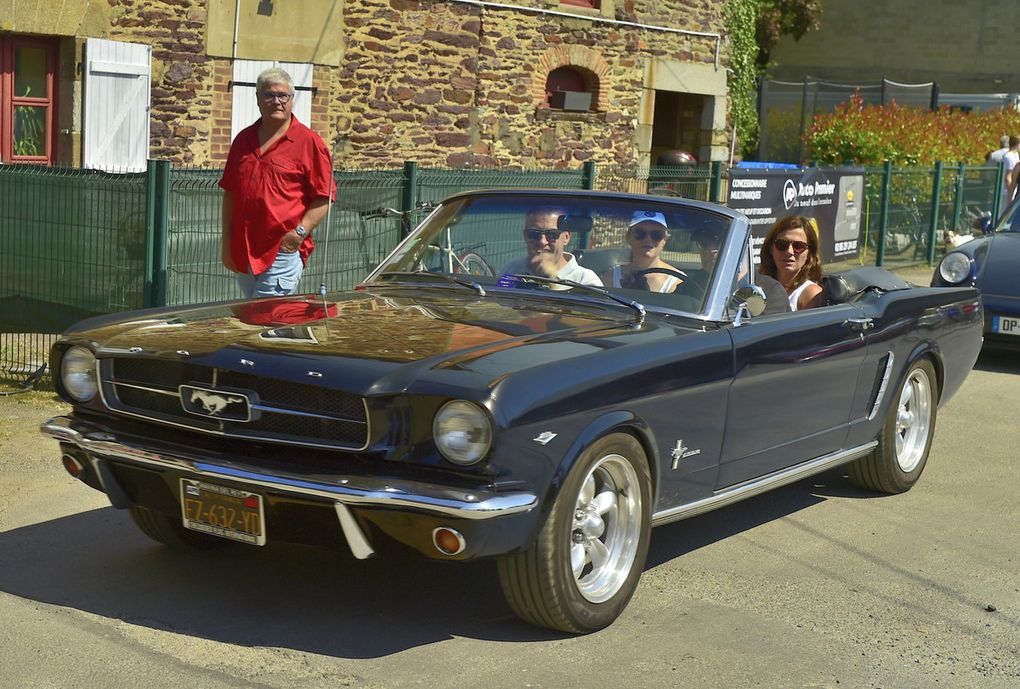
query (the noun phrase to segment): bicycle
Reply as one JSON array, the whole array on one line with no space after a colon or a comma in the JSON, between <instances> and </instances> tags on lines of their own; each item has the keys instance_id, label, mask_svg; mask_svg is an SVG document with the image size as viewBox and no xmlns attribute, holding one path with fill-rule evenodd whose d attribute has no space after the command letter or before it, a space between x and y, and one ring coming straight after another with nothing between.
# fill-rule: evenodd
<instances>
[{"instance_id":1,"label":"bicycle","mask_svg":"<svg viewBox=\"0 0 1020 689\"><path fill-rule=\"evenodd\" d=\"M486 246L484 242L475 244L455 251L450 247L451 241L448 229L445 246L432 244L425 248L419 262L424 269L435 271L441 270L453 274L466 274L482 276L494 276L495 272L489 263L477 252ZM432 202L422 201L413 208L402 211L392 208L382 207L364 214L363 217L367 219L393 217L400 217L402 238L408 236L413 229L410 218L417 213L434 210L438 206ZM434 268L425 268L425 266L435 264Z\"/></svg>"}]
</instances>

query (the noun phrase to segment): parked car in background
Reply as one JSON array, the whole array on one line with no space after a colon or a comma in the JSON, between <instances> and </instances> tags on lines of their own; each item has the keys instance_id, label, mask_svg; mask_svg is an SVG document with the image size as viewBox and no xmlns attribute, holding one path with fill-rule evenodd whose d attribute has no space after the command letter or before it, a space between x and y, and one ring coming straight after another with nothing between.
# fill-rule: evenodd
<instances>
[{"instance_id":1,"label":"parked car in background","mask_svg":"<svg viewBox=\"0 0 1020 689\"><path fill-rule=\"evenodd\" d=\"M1020 347L1020 281L1017 276L1020 265L1020 199L1009 206L996 224L988 226L984 231L984 235L955 247L946 253L932 277L931 286L936 287L974 287L980 290L984 307L984 331L985 345L991 347Z\"/></svg>"},{"instance_id":2,"label":"parked car in background","mask_svg":"<svg viewBox=\"0 0 1020 689\"><path fill-rule=\"evenodd\" d=\"M826 280L826 306L797 312L771 308L751 258L749 221L726 207L671 198L613 193L519 190L463 193L445 200L353 291L126 313L83 321L65 333L51 351L56 386L74 411L43 424L42 431L59 442L66 470L128 512L144 534L167 545L205 547L236 541L257 546L279 540L348 548L361 559L400 543L425 557L446 560L495 559L506 600L521 619L572 634L598 630L619 617L639 583L653 526L691 517L843 464L856 484L885 494L907 491L919 480L929 455L938 408L961 386L980 350L982 313L978 290L916 288L880 269L852 271ZM662 222L669 234L647 232L661 247L671 290L652 293L638 277L611 287L610 275L631 259L625 237L636 215ZM537 274L524 259L528 242L562 242L578 264L605 278L607 288ZM535 208L555 209L553 226L531 227ZM784 292L771 305L787 306Z\"/></svg>"}]
</instances>

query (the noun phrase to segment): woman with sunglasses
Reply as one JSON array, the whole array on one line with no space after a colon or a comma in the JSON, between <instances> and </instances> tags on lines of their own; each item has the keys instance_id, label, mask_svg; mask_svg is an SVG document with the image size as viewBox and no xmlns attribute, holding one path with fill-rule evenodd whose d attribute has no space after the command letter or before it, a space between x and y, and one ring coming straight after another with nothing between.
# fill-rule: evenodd
<instances>
[{"instance_id":1,"label":"woman with sunglasses","mask_svg":"<svg viewBox=\"0 0 1020 689\"><path fill-rule=\"evenodd\" d=\"M665 217L662 213L650 211L637 211L631 218L625 238L631 250L630 263L614 266L611 274L606 276L604 282L613 286L664 293L672 293L684 280L684 274L659 257L669 236Z\"/></svg>"},{"instance_id":2,"label":"woman with sunglasses","mask_svg":"<svg viewBox=\"0 0 1020 689\"><path fill-rule=\"evenodd\" d=\"M768 232L760 251L760 273L776 279L786 290L791 310L800 310L821 305L821 285L822 275L817 233L810 218L799 216L788 216L779 219Z\"/></svg>"}]
</instances>

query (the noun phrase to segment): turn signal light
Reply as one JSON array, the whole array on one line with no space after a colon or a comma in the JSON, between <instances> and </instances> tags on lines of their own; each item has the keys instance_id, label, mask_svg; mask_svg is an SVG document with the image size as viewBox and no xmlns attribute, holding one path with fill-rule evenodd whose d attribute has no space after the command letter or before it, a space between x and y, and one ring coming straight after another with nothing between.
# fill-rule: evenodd
<instances>
[{"instance_id":1,"label":"turn signal light","mask_svg":"<svg viewBox=\"0 0 1020 689\"><path fill-rule=\"evenodd\" d=\"M438 527L432 531L433 542L438 551L446 555L455 555L461 553L466 547L466 542L463 536L457 531L448 527Z\"/></svg>"},{"instance_id":2,"label":"turn signal light","mask_svg":"<svg viewBox=\"0 0 1020 689\"><path fill-rule=\"evenodd\" d=\"M84 470L84 466L80 461L70 454L62 454L62 462L65 469L72 477L79 479Z\"/></svg>"}]
</instances>

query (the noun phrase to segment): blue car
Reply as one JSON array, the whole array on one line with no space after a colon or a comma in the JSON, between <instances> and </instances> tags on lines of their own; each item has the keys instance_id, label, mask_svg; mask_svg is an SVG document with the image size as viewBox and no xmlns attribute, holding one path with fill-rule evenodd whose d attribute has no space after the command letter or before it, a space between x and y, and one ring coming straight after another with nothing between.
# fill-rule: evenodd
<instances>
[{"instance_id":1,"label":"blue car","mask_svg":"<svg viewBox=\"0 0 1020 689\"><path fill-rule=\"evenodd\" d=\"M602 629L620 615L640 582L653 526L683 520L844 464L856 484L881 493L901 493L916 485L929 457L938 408L963 384L981 348L982 309L978 290L917 288L876 267L827 277L824 306L791 313L783 287L755 273L749 219L726 207L657 196L584 191L507 190L462 193L445 200L354 290L116 314L81 322L65 332L50 354L56 387L73 411L42 424L42 432L59 442L63 465L72 476L104 494L147 536L168 546L203 548L234 542L250 548L279 541L349 549L356 558L384 555L396 546L442 561L494 559L508 607L532 624L576 634ZM663 263L640 271L627 265L638 251L657 252Z\"/></svg>"},{"instance_id":2,"label":"blue car","mask_svg":"<svg viewBox=\"0 0 1020 689\"><path fill-rule=\"evenodd\" d=\"M1009 206L996 224L985 231L985 235L965 243L947 253L933 274L931 287L974 287L980 290L984 308L984 345L994 348L1009 348L1020 347L1020 199Z\"/></svg>"}]
</instances>

